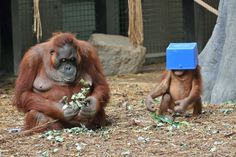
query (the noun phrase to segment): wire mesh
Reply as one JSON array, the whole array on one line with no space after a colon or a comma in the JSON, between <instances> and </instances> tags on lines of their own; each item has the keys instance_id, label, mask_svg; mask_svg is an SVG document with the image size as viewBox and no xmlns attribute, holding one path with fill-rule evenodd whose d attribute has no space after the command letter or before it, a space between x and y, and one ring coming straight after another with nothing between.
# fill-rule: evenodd
<instances>
[{"instance_id":1,"label":"wire mesh","mask_svg":"<svg viewBox=\"0 0 236 157\"><path fill-rule=\"evenodd\" d=\"M204 37L204 41L207 42L211 35L216 22L217 16L208 11L209 10L203 9L203 11L205 15L205 25L204 30L203 30L205 35ZM204 1L213 7L217 9L218 8L219 0L206 0Z\"/></svg>"},{"instance_id":2,"label":"wire mesh","mask_svg":"<svg viewBox=\"0 0 236 157\"><path fill-rule=\"evenodd\" d=\"M119 10L120 14L119 19L120 17L119 21L120 19L120 34L126 36L128 36L128 0L120 0L119 3L119 8L120 6Z\"/></svg>"},{"instance_id":3,"label":"wire mesh","mask_svg":"<svg viewBox=\"0 0 236 157\"><path fill-rule=\"evenodd\" d=\"M62 9L63 13L63 30L75 33L78 37L78 38L87 40L92 33L96 30L95 11L95 1L93 0L66 0L68 1L63 1Z\"/></svg>"},{"instance_id":4,"label":"wire mesh","mask_svg":"<svg viewBox=\"0 0 236 157\"><path fill-rule=\"evenodd\" d=\"M165 51L166 47L170 41L181 41L183 38L183 23L182 8L182 4L180 0L160 0L156 1L150 0L146 0L143 4L143 8L144 28L144 44L147 48L147 53L161 53Z\"/></svg>"},{"instance_id":5,"label":"wire mesh","mask_svg":"<svg viewBox=\"0 0 236 157\"><path fill-rule=\"evenodd\" d=\"M36 41L33 37L32 31L33 19L33 8L32 10L33 5L33 1L29 0L20 0L19 3L19 16L21 31L21 46L22 52L24 52L32 45L36 43ZM24 53L20 54L23 55Z\"/></svg>"},{"instance_id":6,"label":"wire mesh","mask_svg":"<svg viewBox=\"0 0 236 157\"><path fill-rule=\"evenodd\" d=\"M169 42L183 41L185 34L183 24L183 0L142 0L144 28L144 45L147 49L147 53L150 54L158 53L160 54L164 52ZM79 39L87 40L94 31L99 32L96 28L96 18L95 2L99 4L99 0L41 0L40 8L43 33L43 41L50 37L53 32L62 31L66 31L75 33ZM19 8L20 24L22 32L21 40L23 52L36 43L36 39L32 32L33 18L33 0L19 0ZM120 34L126 36L128 35L128 5L127 0L119 0L119 16ZM212 32L216 19L215 15L212 14L205 10L203 10L205 16L204 17L205 22L203 28L199 31L204 31L204 37L203 39L205 43L209 38ZM207 0L205 1L216 8L220 0ZM104 14L109 14L108 12L104 12Z\"/></svg>"},{"instance_id":7,"label":"wire mesh","mask_svg":"<svg viewBox=\"0 0 236 157\"><path fill-rule=\"evenodd\" d=\"M53 32L63 31L64 32L70 32L74 33L81 39L87 40L91 34L95 31L96 27L95 14L95 0L40 0L40 13L41 17L43 34L43 39L40 41L45 41L51 36ZM33 0L19 0L19 12L20 26L22 31L21 34L22 34L21 39L22 43L21 48L24 53L28 48L36 43L36 39L32 29L33 21Z\"/></svg>"}]
</instances>

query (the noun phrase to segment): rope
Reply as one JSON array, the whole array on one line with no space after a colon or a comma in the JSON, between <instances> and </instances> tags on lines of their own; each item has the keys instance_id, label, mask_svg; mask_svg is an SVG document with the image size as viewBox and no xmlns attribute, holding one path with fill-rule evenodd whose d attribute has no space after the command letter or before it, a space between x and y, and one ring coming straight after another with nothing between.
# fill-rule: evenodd
<instances>
[{"instance_id":1,"label":"rope","mask_svg":"<svg viewBox=\"0 0 236 157\"><path fill-rule=\"evenodd\" d=\"M194 1L209 11L218 16L219 14L218 10L209 5L202 0L194 0Z\"/></svg>"},{"instance_id":2,"label":"rope","mask_svg":"<svg viewBox=\"0 0 236 157\"><path fill-rule=\"evenodd\" d=\"M142 9L142 5L141 0L128 0L129 16L129 26L128 35L130 40L133 44L136 47L143 44L143 24Z\"/></svg>"},{"instance_id":3,"label":"rope","mask_svg":"<svg viewBox=\"0 0 236 157\"><path fill-rule=\"evenodd\" d=\"M40 42L40 39L42 39L42 28L40 15L39 6L39 1L41 0L33 0L34 6L34 17L33 32L36 34L37 42Z\"/></svg>"}]
</instances>

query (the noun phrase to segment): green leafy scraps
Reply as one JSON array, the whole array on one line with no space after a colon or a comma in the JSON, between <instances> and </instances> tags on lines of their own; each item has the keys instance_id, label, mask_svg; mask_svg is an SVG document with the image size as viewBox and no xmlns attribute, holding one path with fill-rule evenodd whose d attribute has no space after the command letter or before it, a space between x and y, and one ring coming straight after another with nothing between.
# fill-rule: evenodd
<instances>
[{"instance_id":1,"label":"green leafy scraps","mask_svg":"<svg viewBox=\"0 0 236 157\"><path fill-rule=\"evenodd\" d=\"M236 105L236 102L234 101L230 101L232 100L228 101L227 101L222 104L226 105Z\"/></svg>"},{"instance_id":2,"label":"green leafy scraps","mask_svg":"<svg viewBox=\"0 0 236 157\"><path fill-rule=\"evenodd\" d=\"M64 140L64 138L60 136L56 136L55 139L56 142L63 142Z\"/></svg>"},{"instance_id":3,"label":"green leafy scraps","mask_svg":"<svg viewBox=\"0 0 236 157\"><path fill-rule=\"evenodd\" d=\"M233 112L233 109L221 109L220 112L221 112L225 115L227 115Z\"/></svg>"},{"instance_id":4,"label":"green leafy scraps","mask_svg":"<svg viewBox=\"0 0 236 157\"><path fill-rule=\"evenodd\" d=\"M158 105L158 103L159 105L161 101L161 97L156 97L158 98L153 99L154 103ZM145 100L143 99L141 99L140 102L141 105L145 105Z\"/></svg>"},{"instance_id":5,"label":"green leafy scraps","mask_svg":"<svg viewBox=\"0 0 236 157\"><path fill-rule=\"evenodd\" d=\"M166 117L162 115L159 115L154 112L152 112L151 115L152 119L153 119L159 122L167 123L171 125L172 125L173 121L169 118Z\"/></svg>"},{"instance_id":6,"label":"green leafy scraps","mask_svg":"<svg viewBox=\"0 0 236 157\"><path fill-rule=\"evenodd\" d=\"M140 102L141 105L145 105L145 103L144 99L141 99Z\"/></svg>"},{"instance_id":7,"label":"green leafy scraps","mask_svg":"<svg viewBox=\"0 0 236 157\"><path fill-rule=\"evenodd\" d=\"M83 79L81 79L79 83L85 87L90 87L91 85L91 84Z\"/></svg>"},{"instance_id":8,"label":"green leafy scraps","mask_svg":"<svg viewBox=\"0 0 236 157\"><path fill-rule=\"evenodd\" d=\"M62 136L61 138L61 131L59 130L52 130L48 131L41 135L40 137L45 138L49 140L52 140L56 142L63 142L64 140Z\"/></svg>"},{"instance_id":9,"label":"green leafy scraps","mask_svg":"<svg viewBox=\"0 0 236 157\"><path fill-rule=\"evenodd\" d=\"M166 123L174 127L179 128L182 126L189 126L190 124L189 122L185 121L174 121L171 119L165 116L156 114L157 113L153 112L151 114L152 119L158 122L160 122L156 125L160 127L161 126L163 126L163 123Z\"/></svg>"},{"instance_id":10,"label":"green leafy scraps","mask_svg":"<svg viewBox=\"0 0 236 157\"><path fill-rule=\"evenodd\" d=\"M92 134L93 130L90 130L83 125L80 126L82 127L76 127L65 129L64 130L65 133L73 134L77 134L85 132L91 132Z\"/></svg>"},{"instance_id":11,"label":"green leafy scraps","mask_svg":"<svg viewBox=\"0 0 236 157\"><path fill-rule=\"evenodd\" d=\"M49 157L49 155L48 151L45 151L41 153L40 157Z\"/></svg>"},{"instance_id":12,"label":"green leafy scraps","mask_svg":"<svg viewBox=\"0 0 236 157\"><path fill-rule=\"evenodd\" d=\"M161 101L161 97L158 97L154 99L155 104L160 104Z\"/></svg>"},{"instance_id":13,"label":"green leafy scraps","mask_svg":"<svg viewBox=\"0 0 236 157\"><path fill-rule=\"evenodd\" d=\"M83 87L79 93L76 93L72 95L71 100L72 101L68 102L68 97L66 96L65 95L62 99L62 103L64 104L63 106L63 110L64 110L69 107L75 108L79 110L80 110L86 106L87 104L87 102L85 100L87 96L90 91L90 84L84 80L82 79L81 78L80 82L83 86Z\"/></svg>"}]
</instances>

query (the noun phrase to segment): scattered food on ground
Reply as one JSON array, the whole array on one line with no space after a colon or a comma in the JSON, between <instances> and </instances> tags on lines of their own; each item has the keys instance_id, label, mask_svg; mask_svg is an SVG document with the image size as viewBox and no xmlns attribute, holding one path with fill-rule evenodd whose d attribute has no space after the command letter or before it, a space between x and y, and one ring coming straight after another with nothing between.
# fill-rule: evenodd
<instances>
[{"instance_id":1,"label":"scattered food on ground","mask_svg":"<svg viewBox=\"0 0 236 157\"><path fill-rule=\"evenodd\" d=\"M174 121L151 113L146 110L144 103L144 99L148 93L160 79L161 72L157 71L153 72L112 76L107 78L111 88L112 96L111 100L106 109L108 117L112 124L96 130L89 130L83 127L77 128L67 129L56 131L50 131L43 133L30 136L16 136L8 131L14 128L20 128L23 126L24 114L19 112L11 106L13 94L14 83L9 83L1 84L0 93L0 156L17 156L21 157L36 156L44 157L59 156L104 156L102 157L111 156L236 156L236 103L230 102L223 105L214 105L204 104L203 114L198 117L176 117Z\"/></svg>"}]
</instances>

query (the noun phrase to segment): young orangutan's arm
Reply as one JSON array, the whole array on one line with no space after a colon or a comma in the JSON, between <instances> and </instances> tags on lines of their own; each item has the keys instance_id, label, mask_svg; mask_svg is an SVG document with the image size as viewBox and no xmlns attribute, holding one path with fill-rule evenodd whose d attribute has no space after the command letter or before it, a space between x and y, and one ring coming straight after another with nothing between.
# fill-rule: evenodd
<instances>
[{"instance_id":1,"label":"young orangutan's arm","mask_svg":"<svg viewBox=\"0 0 236 157\"><path fill-rule=\"evenodd\" d=\"M168 91L171 77L171 75L170 71L166 71L166 73L164 75L163 79L160 84L155 87L154 90L151 91L147 97L145 101L146 106L148 110L153 112L154 111L156 110L154 106L154 100L152 99L156 99L155 98L164 94Z\"/></svg>"}]
</instances>

